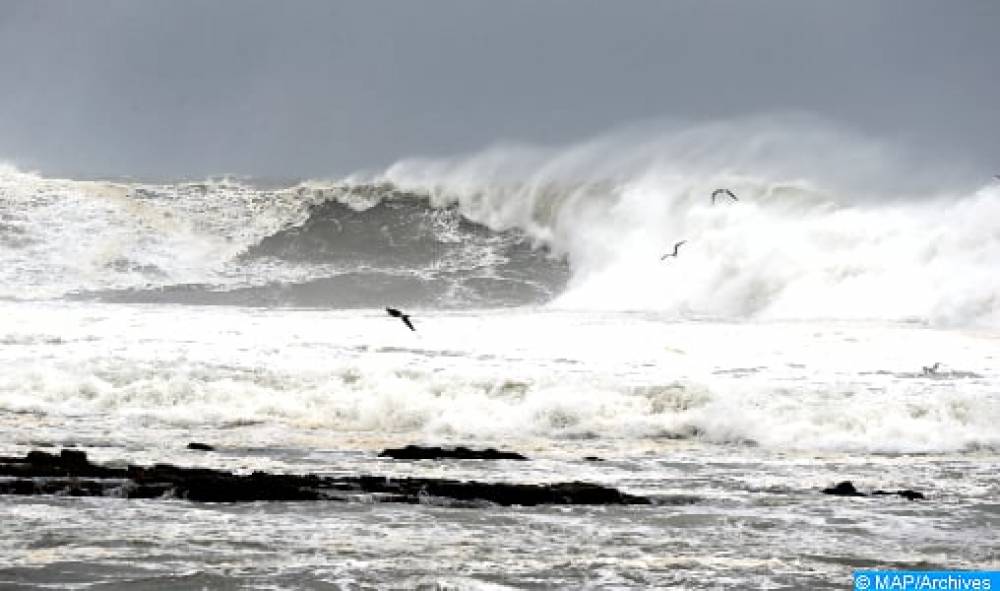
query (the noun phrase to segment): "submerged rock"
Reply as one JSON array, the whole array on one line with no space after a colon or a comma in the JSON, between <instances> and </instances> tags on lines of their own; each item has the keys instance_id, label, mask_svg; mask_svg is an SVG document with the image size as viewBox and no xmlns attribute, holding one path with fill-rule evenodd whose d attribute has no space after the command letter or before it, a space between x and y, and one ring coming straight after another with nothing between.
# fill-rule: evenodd
<instances>
[{"instance_id":1,"label":"submerged rock","mask_svg":"<svg viewBox=\"0 0 1000 591\"><path fill-rule=\"evenodd\" d=\"M823 489L822 492L829 495L859 497L870 496L858 491L850 481L844 481L839 483L834 487ZM926 497L920 492L907 489L903 490L892 491L876 490L871 493L871 496L878 496L897 495L910 500L924 500Z\"/></svg>"},{"instance_id":2,"label":"submerged rock","mask_svg":"<svg viewBox=\"0 0 1000 591\"><path fill-rule=\"evenodd\" d=\"M546 484L513 484L429 478L393 478L369 475L334 477L257 472L247 475L236 475L226 471L203 468L187 468L166 464L112 468L91 464L83 452L66 450L58 456L42 452L30 452L23 458L0 458L0 488L0 494L34 495L41 494L135 498L171 497L204 502L286 501L327 500L336 501L373 500L382 502L451 504L456 506L570 504L651 504L648 498L624 493L616 489L586 482L569 482Z\"/></svg>"},{"instance_id":3,"label":"submerged rock","mask_svg":"<svg viewBox=\"0 0 1000 591\"><path fill-rule=\"evenodd\" d=\"M908 489L892 491L875 490L872 494L874 496L893 495L897 495L912 501L913 500L924 500L927 498L920 492Z\"/></svg>"},{"instance_id":4,"label":"submerged rock","mask_svg":"<svg viewBox=\"0 0 1000 591\"><path fill-rule=\"evenodd\" d=\"M418 460L427 459L474 459L497 460L527 460L528 458L516 452L500 451L493 448L488 448L484 450L475 450L460 446L455 448L427 447L411 445L401 448L387 448L380 453L378 457L388 457L394 459Z\"/></svg>"}]
</instances>

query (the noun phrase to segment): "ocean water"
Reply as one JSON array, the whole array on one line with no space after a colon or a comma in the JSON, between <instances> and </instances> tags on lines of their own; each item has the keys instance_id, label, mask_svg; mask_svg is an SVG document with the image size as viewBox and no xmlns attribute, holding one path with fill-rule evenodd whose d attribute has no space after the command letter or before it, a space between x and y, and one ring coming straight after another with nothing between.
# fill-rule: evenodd
<instances>
[{"instance_id":1,"label":"ocean water","mask_svg":"<svg viewBox=\"0 0 1000 591\"><path fill-rule=\"evenodd\" d=\"M1000 183L966 186L924 168L908 176L880 149L824 130L732 132L709 126L644 141L621 135L562 150L505 145L464 158L404 161L384 171L338 179L275 183L229 178L161 183L61 179L0 167L0 450L3 455L75 445L100 462L168 462L243 470L431 476L517 482L593 481L656 499L651 507L460 508L433 501L416 506L328 503L193 504L179 500L47 497L0 497L0 589L685 588L845 589L854 568L1000 568ZM492 446L522 452L531 462L397 462L376 457L381 448L412 443ZM928 499L830 497L818 492L844 479L862 489L919 489ZM411 312L416 332L384 314L385 305ZM730 187L740 200L712 204L709 196L719 186ZM188 451L188 441L211 443L216 452ZM681 239L680 257L660 260Z\"/></svg>"}]
</instances>

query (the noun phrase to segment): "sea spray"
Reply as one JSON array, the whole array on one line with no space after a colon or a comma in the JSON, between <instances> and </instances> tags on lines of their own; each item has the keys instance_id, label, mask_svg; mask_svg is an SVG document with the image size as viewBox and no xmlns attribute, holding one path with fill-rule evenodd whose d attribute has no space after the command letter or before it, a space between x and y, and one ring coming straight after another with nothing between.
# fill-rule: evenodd
<instances>
[{"instance_id":1,"label":"sea spray","mask_svg":"<svg viewBox=\"0 0 1000 591\"><path fill-rule=\"evenodd\" d=\"M956 180L956 171L891 149L889 145L845 133L808 118L717 123L654 135L631 130L558 151L501 146L464 159L404 161L388 169L382 178L405 191L425 195L436 205L455 204L466 217L495 229L519 228L554 252L566 256L573 270L568 288L554 303L558 308L667 311L678 316L909 319L947 325L996 325L1000 320L1000 276L994 268L1000 257L1000 186L992 182L980 188ZM719 186L733 190L740 201L713 203L709 195ZM688 240L681 257L661 262L659 256L678 240Z\"/></svg>"},{"instance_id":2,"label":"sea spray","mask_svg":"<svg viewBox=\"0 0 1000 591\"><path fill-rule=\"evenodd\" d=\"M103 300L238 304L263 306L364 307L381 294L399 305L444 308L543 304L564 309L645 310L680 318L838 319L909 320L944 326L1000 326L1000 231L1000 184L990 181L977 188L962 179L959 170L806 117L784 117L645 129L631 128L564 148L500 145L463 158L403 160L380 173L270 188L231 179L165 184L55 180L5 167L0 175L2 297L21 299L71 296ZM712 204L711 193L723 186L739 197ZM687 241L678 258L660 259L679 240Z\"/></svg>"}]
</instances>

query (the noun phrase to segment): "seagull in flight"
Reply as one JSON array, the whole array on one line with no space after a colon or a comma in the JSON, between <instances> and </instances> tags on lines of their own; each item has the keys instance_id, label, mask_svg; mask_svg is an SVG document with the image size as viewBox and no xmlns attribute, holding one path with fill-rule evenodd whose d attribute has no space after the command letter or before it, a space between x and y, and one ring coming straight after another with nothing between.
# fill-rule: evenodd
<instances>
[{"instance_id":1,"label":"seagull in flight","mask_svg":"<svg viewBox=\"0 0 1000 591\"><path fill-rule=\"evenodd\" d=\"M738 199L732 191L728 189L722 188L712 191L711 198L713 205L716 201L717 197L722 196L726 196L730 197L733 201L738 201Z\"/></svg>"},{"instance_id":2,"label":"seagull in flight","mask_svg":"<svg viewBox=\"0 0 1000 591\"><path fill-rule=\"evenodd\" d=\"M664 260L669 257L677 257L680 246L686 243L685 239L674 244L673 251L669 253L663 255L660 260Z\"/></svg>"},{"instance_id":3,"label":"seagull in flight","mask_svg":"<svg viewBox=\"0 0 1000 591\"><path fill-rule=\"evenodd\" d=\"M410 316L397 309L388 307L387 306L386 310L389 316L394 317L400 318L405 325L412 331L416 330L410 320Z\"/></svg>"}]
</instances>

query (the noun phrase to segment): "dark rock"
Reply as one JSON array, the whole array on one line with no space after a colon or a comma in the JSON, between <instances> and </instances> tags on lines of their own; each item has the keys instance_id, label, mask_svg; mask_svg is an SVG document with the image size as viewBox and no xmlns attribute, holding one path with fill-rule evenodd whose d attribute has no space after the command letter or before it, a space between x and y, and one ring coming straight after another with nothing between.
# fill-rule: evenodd
<instances>
[{"instance_id":1,"label":"dark rock","mask_svg":"<svg viewBox=\"0 0 1000 591\"><path fill-rule=\"evenodd\" d=\"M865 496L869 496L858 491L850 481L844 481L831 488L824 489L822 493L839 496L850 496L854 497ZM907 489L907 490L890 491L876 490L871 493L871 496L881 496L898 495L909 500L925 499L925 496L919 492Z\"/></svg>"},{"instance_id":2,"label":"dark rock","mask_svg":"<svg viewBox=\"0 0 1000 591\"><path fill-rule=\"evenodd\" d=\"M195 442L191 442L187 444L186 448L190 450L210 451L214 451L215 448L213 446L203 443Z\"/></svg>"},{"instance_id":3,"label":"dark rock","mask_svg":"<svg viewBox=\"0 0 1000 591\"><path fill-rule=\"evenodd\" d=\"M927 498L920 492L907 489L896 491L896 494L908 500L924 500Z\"/></svg>"},{"instance_id":4,"label":"dark rock","mask_svg":"<svg viewBox=\"0 0 1000 591\"><path fill-rule=\"evenodd\" d=\"M453 448L427 447L412 445L401 448L389 448L382 451L378 457L388 457L394 459L419 460L428 459L475 459L498 460L528 460L524 455L514 452L499 451L493 448L488 448L484 450L475 450L460 446Z\"/></svg>"},{"instance_id":5,"label":"dark rock","mask_svg":"<svg viewBox=\"0 0 1000 591\"><path fill-rule=\"evenodd\" d=\"M827 488L822 491L825 494L839 496L867 496L857 491L852 482L848 481L844 481L831 488Z\"/></svg>"},{"instance_id":6,"label":"dark rock","mask_svg":"<svg viewBox=\"0 0 1000 591\"><path fill-rule=\"evenodd\" d=\"M41 466L45 465L47 466L59 464L59 457L43 451L34 450L28 452L25 458L25 462L35 465Z\"/></svg>"},{"instance_id":7,"label":"dark rock","mask_svg":"<svg viewBox=\"0 0 1000 591\"><path fill-rule=\"evenodd\" d=\"M114 496L128 498L153 498L168 496L203 502L283 501L327 500L344 501L366 498L384 502L408 503L441 502L455 506L569 504L651 504L648 498L626 494L616 489L583 482L536 484L493 483L430 478L393 478L367 475L332 477L255 472L249 475L236 475L229 472L204 468L187 468L166 464L147 466L130 465L124 469L107 468L89 463L80 451L58 456L41 452L30 452L23 458L0 458L0 481L0 494L32 495L43 494L90 496Z\"/></svg>"},{"instance_id":8,"label":"dark rock","mask_svg":"<svg viewBox=\"0 0 1000 591\"><path fill-rule=\"evenodd\" d=\"M79 450L63 449L60 453L59 459L62 464L67 465L73 465L84 466L88 464L86 453Z\"/></svg>"},{"instance_id":9,"label":"dark rock","mask_svg":"<svg viewBox=\"0 0 1000 591\"><path fill-rule=\"evenodd\" d=\"M124 477L124 471L107 468L92 464L88 461L85 453L77 450L64 450L58 455L34 450L27 453L24 458L3 458L0 462L0 476L19 476L23 475L35 477L77 476L88 477L104 477L109 478Z\"/></svg>"},{"instance_id":10,"label":"dark rock","mask_svg":"<svg viewBox=\"0 0 1000 591\"><path fill-rule=\"evenodd\" d=\"M435 497L465 501L484 501L504 506L515 505L529 506L545 504L651 504L648 499L623 493L615 489L589 483L577 482L538 485L472 482L440 479L406 478L390 480L382 477L362 476L360 484L366 492L387 493L417 499Z\"/></svg>"},{"instance_id":11,"label":"dark rock","mask_svg":"<svg viewBox=\"0 0 1000 591\"><path fill-rule=\"evenodd\" d=\"M909 500L925 500L926 497L920 492L908 489L903 490L891 491L877 490L873 491L872 496L880 496L897 495Z\"/></svg>"}]
</instances>

